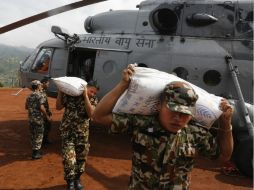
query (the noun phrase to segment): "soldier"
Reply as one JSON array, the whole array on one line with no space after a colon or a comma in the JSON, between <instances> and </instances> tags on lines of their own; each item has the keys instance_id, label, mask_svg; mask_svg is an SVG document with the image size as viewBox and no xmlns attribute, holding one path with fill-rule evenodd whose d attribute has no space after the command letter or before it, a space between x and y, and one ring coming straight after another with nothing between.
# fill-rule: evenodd
<instances>
[{"instance_id":1,"label":"soldier","mask_svg":"<svg viewBox=\"0 0 254 190\"><path fill-rule=\"evenodd\" d=\"M43 156L42 155L40 151L42 143L43 138L44 126L44 119L42 118L46 117L49 119L45 108L43 104L43 98L40 92L42 88L40 81L36 80L35 80L31 82L31 88L33 92L28 96L26 100L25 107L28 110L29 124L31 134L32 154L32 159L39 159Z\"/></svg>"},{"instance_id":2,"label":"soldier","mask_svg":"<svg viewBox=\"0 0 254 190\"><path fill-rule=\"evenodd\" d=\"M85 170L85 166L90 145L88 140L89 138L89 121L96 105L97 101L96 94L99 89L96 81L90 81L85 88L83 94L80 96L75 97L67 95L59 91L56 102L56 109L60 110L65 106L65 111L61 123L60 130L62 141L62 150L64 170L64 178L67 182L68 190L83 190L83 186L80 181L80 177Z\"/></svg>"},{"instance_id":3,"label":"soldier","mask_svg":"<svg viewBox=\"0 0 254 190\"><path fill-rule=\"evenodd\" d=\"M133 156L132 159L132 169L128 190L189 190L190 173L193 167L194 162L194 158L197 152L207 157L216 157L223 163L231 158L233 147L233 142L231 120L233 109L226 100L223 100L220 105L223 112L219 120L220 126L216 140L209 131L197 125L191 120L195 110L195 103L198 97L193 89L187 83L181 82L173 82L168 84L163 91L159 108L159 113L152 116L147 116L127 114L116 114L111 112L121 94L129 87L130 77L135 71L134 65L130 65L123 72L121 81L107 94L100 101L96 108L93 116L94 122L104 125L110 126L111 132L121 132L130 130L132 135Z\"/></svg>"},{"instance_id":4,"label":"soldier","mask_svg":"<svg viewBox=\"0 0 254 190\"><path fill-rule=\"evenodd\" d=\"M48 117L44 117L44 130L43 141L43 145L47 145L51 144L51 141L49 139L49 133L51 129L51 119L52 113L49 108L48 98L47 95L46 91L49 85L49 79L46 77L45 77L40 81L42 84L42 89L41 93L43 98L43 104L46 109L46 110ZM50 118L50 120L47 119Z\"/></svg>"}]
</instances>

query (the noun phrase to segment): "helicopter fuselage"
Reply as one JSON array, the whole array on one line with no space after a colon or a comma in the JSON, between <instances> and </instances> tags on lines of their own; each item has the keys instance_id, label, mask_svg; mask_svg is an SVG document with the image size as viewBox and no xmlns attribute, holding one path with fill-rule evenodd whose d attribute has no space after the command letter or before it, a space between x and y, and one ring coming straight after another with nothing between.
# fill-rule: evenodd
<instances>
[{"instance_id":1,"label":"helicopter fuselage","mask_svg":"<svg viewBox=\"0 0 254 190\"><path fill-rule=\"evenodd\" d=\"M122 70L130 63L138 63L143 66L160 70L168 73L172 73L200 87L213 94L234 100L235 110L234 124L240 129L246 125L246 113L253 123L253 1L230 1L214 0L198 1L149 0L141 3L138 10L125 11L111 11L86 18L85 27L88 34L70 36L56 27L52 27L52 32L61 39L54 39L41 43L31 56L24 61L20 68L22 85L28 87L32 79L41 79L46 76L53 78L64 76L75 76L87 80L96 79L100 85L99 98L113 88L120 79ZM246 154L248 164L243 166L242 170L250 176L252 172L249 165L254 156L250 153L251 147L243 153L243 144L249 146L253 139L253 126L249 126L246 134L234 136L239 146L236 146L236 155ZM42 65L45 55L50 57L49 69L45 72L40 72L36 68ZM50 96L56 96L57 92L56 86L51 82L48 91Z\"/></svg>"}]
</instances>

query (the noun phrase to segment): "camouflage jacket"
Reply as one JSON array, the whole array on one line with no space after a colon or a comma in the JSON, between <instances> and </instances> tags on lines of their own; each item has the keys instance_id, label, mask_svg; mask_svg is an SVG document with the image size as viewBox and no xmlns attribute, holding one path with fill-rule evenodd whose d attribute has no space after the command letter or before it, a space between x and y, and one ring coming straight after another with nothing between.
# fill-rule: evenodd
<instances>
[{"instance_id":1,"label":"camouflage jacket","mask_svg":"<svg viewBox=\"0 0 254 190\"><path fill-rule=\"evenodd\" d=\"M132 136L133 155L132 162L132 171L130 180L129 189L160 190L185 190L189 189L189 172L192 170L194 162L194 158L197 152L202 155L208 157L213 157L218 155L218 146L213 136L206 130L200 127L194 125L190 125L175 134L167 131L162 128L159 123L158 116L142 116L126 114L122 115L117 114L113 114L113 122L110 130L115 133L127 131L131 132Z\"/></svg>"},{"instance_id":2,"label":"camouflage jacket","mask_svg":"<svg viewBox=\"0 0 254 190\"><path fill-rule=\"evenodd\" d=\"M27 98L25 103L28 110L28 114L30 122L32 122L41 123L43 120L43 114L40 110L40 106L43 105L43 99L42 95L38 92L32 92Z\"/></svg>"},{"instance_id":3,"label":"camouflage jacket","mask_svg":"<svg viewBox=\"0 0 254 190\"><path fill-rule=\"evenodd\" d=\"M85 107L85 103L83 95L79 96L71 96L64 94L63 97L63 104L65 108L64 114L63 117L60 128L61 131L75 130L82 131L84 130L84 127L88 127L89 118L88 117ZM90 98L91 105L95 107L97 105L97 101L98 102L96 97L92 97L94 98Z\"/></svg>"}]
</instances>

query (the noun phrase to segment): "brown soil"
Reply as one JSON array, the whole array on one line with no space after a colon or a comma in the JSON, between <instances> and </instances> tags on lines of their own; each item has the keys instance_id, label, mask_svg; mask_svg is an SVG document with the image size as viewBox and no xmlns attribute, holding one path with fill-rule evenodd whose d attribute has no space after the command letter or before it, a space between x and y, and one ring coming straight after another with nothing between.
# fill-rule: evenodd
<instances>
[{"instance_id":1,"label":"brown soil","mask_svg":"<svg viewBox=\"0 0 254 190\"><path fill-rule=\"evenodd\" d=\"M51 109L53 110L53 127L49 137L54 143L43 150L44 155L42 159L36 160L31 160L31 148L29 138L29 133L27 119L27 113L23 106L27 95L31 92L27 89L23 90L18 96L12 95L20 89L2 89L0 91L0 190L18 189L23 190L62 190L66 188L63 176L63 170L60 149L60 139L58 127L63 113L55 110L55 99L49 99ZM95 127L90 129L90 137L91 147L86 168L86 173L81 177L82 181L88 190L123 190L127 188L131 164L131 150L129 137L124 135L111 135L107 134L106 129ZM245 177L230 177L221 174L218 166L212 161L202 159L198 159L196 166L192 173L192 177L191 190L250 190L253 186L253 180Z\"/></svg>"}]
</instances>

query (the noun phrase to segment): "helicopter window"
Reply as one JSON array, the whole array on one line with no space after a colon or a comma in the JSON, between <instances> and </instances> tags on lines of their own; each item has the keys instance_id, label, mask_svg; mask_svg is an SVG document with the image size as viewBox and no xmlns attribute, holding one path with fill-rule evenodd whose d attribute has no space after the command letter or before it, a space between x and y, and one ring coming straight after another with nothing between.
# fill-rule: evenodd
<instances>
[{"instance_id":1,"label":"helicopter window","mask_svg":"<svg viewBox=\"0 0 254 190\"><path fill-rule=\"evenodd\" d=\"M188 80L188 76L189 74L187 70L188 69L186 69L182 67L178 67L174 69L173 72L174 73L179 77L185 80Z\"/></svg>"},{"instance_id":2,"label":"helicopter window","mask_svg":"<svg viewBox=\"0 0 254 190\"><path fill-rule=\"evenodd\" d=\"M41 73L43 74L48 73L50 63L53 52L53 48L43 48L38 54L34 64L32 67L32 71L34 72Z\"/></svg>"},{"instance_id":3,"label":"helicopter window","mask_svg":"<svg viewBox=\"0 0 254 190\"><path fill-rule=\"evenodd\" d=\"M172 33L176 32L178 21L178 17L176 13L172 10L168 8L158 8L158 9L153 12L152 11L151 18L152 24L160 33L165 34L172 34Z\"/></svg>"},{"instance_id":4,"label":"helicopter window","mask_svg":"<svg viewBox=\"0 0 254 190\"><path fill-rule=\"evenodd\" d=\"M24 61L25 62L21 63L20 67L22 71L28 71L32 64L34 60L39 49L35 49L32 53L32 54L27 57Z\"/></svg>"},{"instance_id":5,"label":"helicopter window","mask_svg":"<svg viewBox=\"0 0 254 190\"><path fill-rule=\"evenodd\" d=\"M210 70L208 71L204 74L203 79L204 83L209 86L214 86L218 85L221 81L221 75L218 71L214 70Z\"/></svg>"},{"instance_id":6,"label":"helicopter window","mask_svg":"<svg viewBox=\"0 0 254 190\"><path fill-rule=\"evenodd\" d=\"M111 61L106 61L103 66L103 69L104 73L109 74L113 72L115 62L110 60Z\"/></svg>"}]
</instances>

